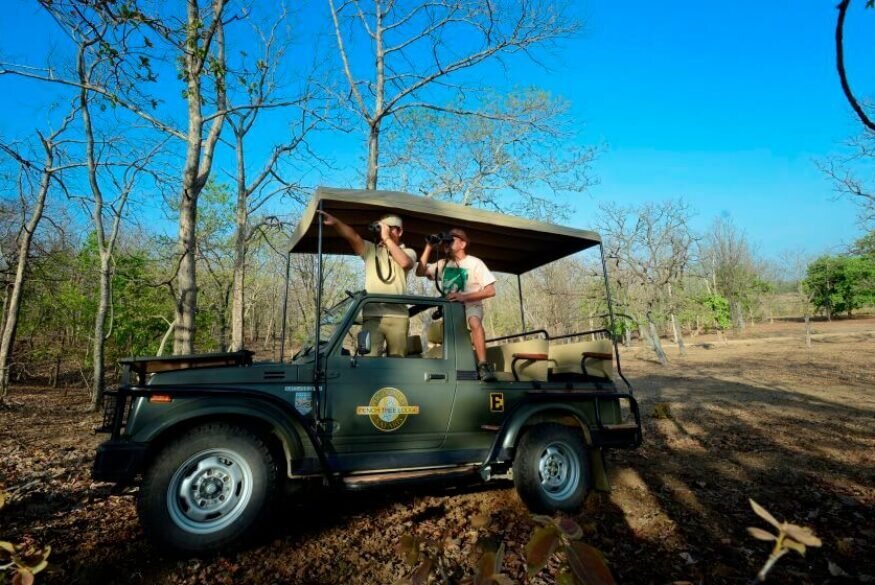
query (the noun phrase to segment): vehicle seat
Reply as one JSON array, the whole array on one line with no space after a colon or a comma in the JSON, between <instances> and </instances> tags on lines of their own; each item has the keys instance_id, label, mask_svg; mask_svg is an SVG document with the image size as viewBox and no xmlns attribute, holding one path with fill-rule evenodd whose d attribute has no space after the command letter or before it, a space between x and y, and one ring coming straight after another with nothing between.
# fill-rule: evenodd
<instances>
[{"instance_id":1,"label":"vehicle seat","mask_svg":"<svg viewBox=\"0 0 875 585\"><path fill-rule=\"evenodd\" d=\"M444 355L443 343L444 337L444 325L443 320L432 322L429 326L427 332L428 349L422 352L422 357L429 359L443 359Z\"/></svg>"},{"instance_id":2,"label":"vehicle seat","mask_svg":"<svg viewBox=\"0 0 875 585\"><path fill-rule=\"evenodd\" d=\"M487 347L487 359L498 379L502 381L514 380L514 368L520 381L546 381L548 373L548 363L547 359L548 343L547 339L531 339L491 347ZM542 358L534 359L521 358L520 356L543 356Z\"/></svg>"},{"instance_id":3,"label":"vehicle seat","mask_svg":"<svg viewBox=\"0 0 875 585\"><path fill-rule=\"evenodd\" d=\"M551 379L561 380L565 379L584 378L600 380L612 379L613 371L613 346L611 341L606 339L591 341L586 341L562 344L551 344L548 351L550 369L549 374Z\"/></svg>"}]
</instances>

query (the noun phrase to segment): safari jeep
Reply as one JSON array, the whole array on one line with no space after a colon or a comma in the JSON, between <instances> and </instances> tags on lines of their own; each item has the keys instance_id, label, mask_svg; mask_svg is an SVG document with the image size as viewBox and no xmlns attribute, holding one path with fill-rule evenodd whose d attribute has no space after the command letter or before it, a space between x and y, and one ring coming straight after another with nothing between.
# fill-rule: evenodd
<instances>
[{"instance_id":1,"label":"safari jeep","mask_svg":"<svg viewBox=\"0 0 875 585\"><path fill-rule=\"evenodd\" d=\"M498 380L484 383L478 377L463 305L438 297L375 295L345 292L340 302L319 312L311 339L289 360L254 362L251 351L123 360L122 384L109 393L102 430L112 435L97 450L93 474L96 480L139 484L138 512L146 533L157 545L195 554L229 546L256 532L286 488L315 481L335 490L356 490L403 483L484 481L511 476L521 499L533 512L576 511L590 489L607 489L603 453L606 448L637 448L642 439L638 406L631 392L619 392L613 377L622 377L616 345L607 328L552 337L546 330L527 330L522 311L520 332L488 341L487 354ZM596 234L397 193L318 189L293 237L292 253L318 253L320 278L323 253L352 253L332 230L324 230L316 209L325 209L366 235L368 225L389 211L405 218L404 241L413 244L452 225L464 228L477 247L472 251L496 271L518 275L546 263L600 244ZM368 356L372 349L369 334L360 330L362 310L370 303L396 304L411 317L407 357Z\"/></svg>"}]
</instances>

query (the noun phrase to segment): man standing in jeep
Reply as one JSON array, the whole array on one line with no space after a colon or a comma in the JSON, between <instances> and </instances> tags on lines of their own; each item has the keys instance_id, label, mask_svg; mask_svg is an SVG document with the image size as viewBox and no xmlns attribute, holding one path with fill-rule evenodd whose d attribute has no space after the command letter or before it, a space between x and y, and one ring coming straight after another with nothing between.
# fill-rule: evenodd
<instances>
[{"instance_id":1,"label":"man standing in jeep","mask_svg":"<svg viewBox=\"0 0 875 585\"><path fill-rule=\"evenodd\" d=\"M371 230L379 234L379 243L366 241L348 225L327 212L316 211L323 216L325 226L332 226L348 242L355 253L363 258L365 265L365 290L369 293L399 295L407 295L407 275L416 262L415 250L406 248L400 241L403 230L402 219L395 215L387 215L371 226ZM381 355L385 339L388 356L406 357L409 319L401 304L368 303L363 310L362 330L370 332L372 348L369 356Z\"/></svg>"},{"instance_id":2,"label":"man standing in jeep","mask_svg":"<svg viewBox=\"0 0 875 585\"><path fill-rule=\"evenodd\" d=\"M495 377L486 360L486 350L485 333L482 323L484 313L482 300L496 295L495 286L496 279L482 260L466 253L469 241L466 232L459 228L453 228L447 233L452 239L441 242L447 259L428 264L433 245L428 241L416 269L417 276L423 276L442 283L440 287L447 299L464 303L466 316L478 364L477 368L480 379L484 381L494 381Z\"/></svg>"}]
</instances>

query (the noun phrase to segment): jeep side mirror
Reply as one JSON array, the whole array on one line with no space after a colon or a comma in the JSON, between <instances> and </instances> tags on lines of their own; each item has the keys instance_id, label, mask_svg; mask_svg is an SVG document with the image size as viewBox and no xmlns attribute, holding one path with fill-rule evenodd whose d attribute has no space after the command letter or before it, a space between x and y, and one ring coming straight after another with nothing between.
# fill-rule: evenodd
<instances>
[{"instance_id":1,"label":"jeep side mirror","mask_svg":"<svg viewBox=\"0 0 875 585\"><path fill-rule=\"evenodd\" d=\"M363 331L358 332L357 339L356 355L365 355L371 352L371 340L370 331Z\"/></svg>"}]
</instances>

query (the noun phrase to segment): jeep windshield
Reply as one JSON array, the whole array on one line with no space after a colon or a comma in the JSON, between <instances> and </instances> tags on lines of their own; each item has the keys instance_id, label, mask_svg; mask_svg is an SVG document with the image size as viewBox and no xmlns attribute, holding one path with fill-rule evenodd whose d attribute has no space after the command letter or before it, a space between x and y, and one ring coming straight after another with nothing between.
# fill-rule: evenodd
<instances>
[{"instance_id":1,"label":"jeep windshield","mask_svg":"<svg viewBox=\"0 0 875 585\"><path fill-rule=\"evenodd\" d=\"M354 293L347 291L344 299L322 312L322 318L320 322L320 338L319 342L320 350L329 344L338 332L338 326L343 322L344 318L355 300L364 292L362 291ZM311 334L302 345L300 350L292 357L292 361L307 358L307 361L313 360L315 344L315 334Z\"/></svg>"}]
</instances>

